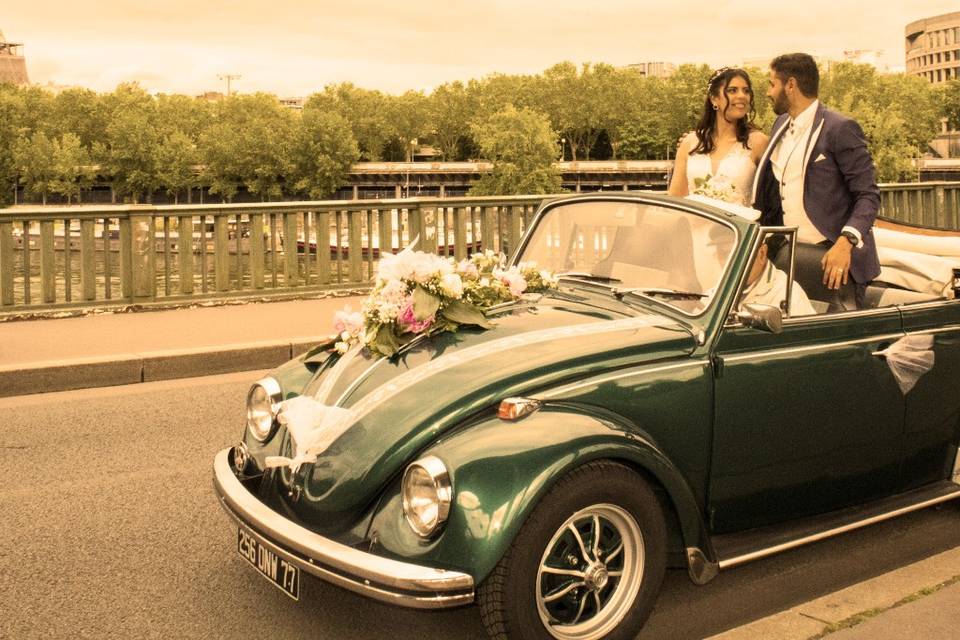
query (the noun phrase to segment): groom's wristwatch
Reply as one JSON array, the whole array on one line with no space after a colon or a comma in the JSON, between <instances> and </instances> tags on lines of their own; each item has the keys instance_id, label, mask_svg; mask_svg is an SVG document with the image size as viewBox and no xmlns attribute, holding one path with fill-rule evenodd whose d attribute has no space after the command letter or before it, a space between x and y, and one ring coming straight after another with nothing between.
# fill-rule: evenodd
<instances>
[{"instance_id":1,"label":"groom's wristwatch","mask_svg":"<svg viewBox=\"0 0 960 640\"><path fill-rule=\"evenodd\" d=\"M845 231L841 233L841 236L847 239L851 245L851 246L856 247L859 243L859 242L855 234L850 231Z\"/></svg>"}]
</instances>

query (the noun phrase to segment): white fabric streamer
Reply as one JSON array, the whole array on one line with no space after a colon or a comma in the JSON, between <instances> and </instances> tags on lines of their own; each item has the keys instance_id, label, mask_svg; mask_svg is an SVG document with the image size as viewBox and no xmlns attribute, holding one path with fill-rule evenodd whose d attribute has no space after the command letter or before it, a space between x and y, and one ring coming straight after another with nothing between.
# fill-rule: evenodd
<instances>
[{"instance_id":1,"label":"white fabric streamer","mask_svg":"<svg viewBox=\"0 0 960 640\"><path fill-rule=\"evenodd\" d=\"M322 452L354 422L355 416L353 411L339 407L326 405L309 396L298 396L282 403L278 418L281 424L285 425L294 445L294 457L278 456L268 456L265 461L265 466L269 468L287 466L296 472L302 464L315 462L318 456Z\"/></svg>"},{"instance_id":2,"label":"white fabric streamer","mask_svg":"<svg viewBox=\"0 0 960 640\"><path fill-rule=\"evenodd\" d=\"M885 349L874 354L885 358L889 367L903 394L906 395L913 388L920 377L934 367L935 356L932 350L933 344L933 335L907 335Z\"/></svg>"}]
</instances>

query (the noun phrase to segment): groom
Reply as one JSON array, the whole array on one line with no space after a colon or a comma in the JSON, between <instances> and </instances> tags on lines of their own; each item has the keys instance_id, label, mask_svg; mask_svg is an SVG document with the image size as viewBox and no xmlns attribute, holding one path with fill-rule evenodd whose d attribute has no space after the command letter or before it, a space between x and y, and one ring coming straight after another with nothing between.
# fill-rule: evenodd
<instances>
[{"instance_id":1,"label":"groom","mask_svg":"<svg viewBox=\"0 0 960 640\"><path fill-rule=\"evenodd\" d=\"M833 290L852 279L856 285L857 306L863 308L866 285L881 272L872 230L880 202L873 163L861 128L855 121L824 107L818 100L819 74L815 61L806 53L780 55L771 62L768 95L778 116L773 126L769 145L760 160L753 187L753 206L761 211L760 224L797 227L797 241L830 246L823 259L823 283Z\"/></svg>"}]
</instances>

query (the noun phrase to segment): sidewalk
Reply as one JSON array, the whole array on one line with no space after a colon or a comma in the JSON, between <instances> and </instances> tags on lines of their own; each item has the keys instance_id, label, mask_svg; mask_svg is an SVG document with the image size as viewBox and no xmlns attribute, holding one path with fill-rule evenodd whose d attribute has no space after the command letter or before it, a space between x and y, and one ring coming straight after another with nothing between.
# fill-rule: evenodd
<instances>
[{"instance_id":1,"label":"sidewalk","mask_svg":"<svg viewBox=\"0 0 960 640\"><path fill-rule=\"evenodd\" d=\"M707 640L873 640L954 640L960 637L956 613L960 605L960 546L952 549L759 620L711 637Z\"/></svg>"},{"instance_id":2,"label":"sidewalk","mask_svg":"<svg viewBox=\"0 0 960 640\"><path fill-rule=\"evenodd\" d=\"M305 351L331 333L333 314L347 304L359 311L362 297L332 297L276 302L257 302L169 310L98 314L67 318L0 322L0 397L94 387L98 387L271 368Z\"/></svg>"}]
</instances>

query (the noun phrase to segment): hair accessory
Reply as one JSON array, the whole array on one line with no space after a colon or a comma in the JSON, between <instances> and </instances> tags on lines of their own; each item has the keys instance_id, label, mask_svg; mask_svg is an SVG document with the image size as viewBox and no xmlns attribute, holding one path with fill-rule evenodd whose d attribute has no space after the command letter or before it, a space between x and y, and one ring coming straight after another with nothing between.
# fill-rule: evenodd
<instances>
[{"instance_id":1,"label":"hair accessory","mask_svg":"<svg viewBox=\"0 0 960 640\"><path fill-rule=\"evenodd\" d=\"M713 73L708 82L707 89L708 87L708 91L716 81L725 73L735 68L736 67L732 67L725 66L718 69Z\"/></svg>"}]
</instances>

